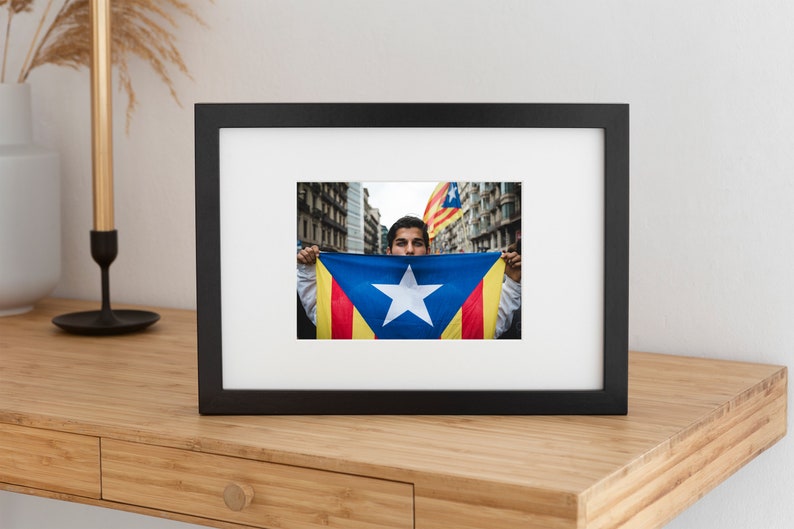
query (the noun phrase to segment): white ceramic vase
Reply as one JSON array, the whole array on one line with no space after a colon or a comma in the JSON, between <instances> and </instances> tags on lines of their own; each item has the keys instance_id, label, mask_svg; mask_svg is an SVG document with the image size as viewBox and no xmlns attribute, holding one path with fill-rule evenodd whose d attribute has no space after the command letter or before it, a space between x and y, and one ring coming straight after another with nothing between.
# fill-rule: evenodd
<instances>
[{"instance_id":1,"label":"white ceramic vase","mask_svg":"<svg viewBox=\"0 0 794 529\"><path fill-rule=\"evenodd\" d=\"M61 269L61 242L59 157L56 151L32 144L31 90L28 84L0 83L0 317L23 313L32 309L36 302L49 295L58 283Z\"/></svg>"}]
</instances>

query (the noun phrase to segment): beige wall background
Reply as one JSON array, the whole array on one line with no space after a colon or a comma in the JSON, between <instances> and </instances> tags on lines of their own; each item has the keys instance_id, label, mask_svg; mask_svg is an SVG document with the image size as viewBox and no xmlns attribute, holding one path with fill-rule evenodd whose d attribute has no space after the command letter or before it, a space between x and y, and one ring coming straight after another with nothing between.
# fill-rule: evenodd
<instances>
[{"instance_id":1,"label":"beige wall background","mask_svg":"<svg viewBox=\"0 0 794 529\"><path fill-rule=\"evenodd\" d=\"M124 131L124 96L115 97L116 222L121 252L111 271L114 300L189 309L195 306L193 104L197 102L623 102L631 104L631 348L643 350L785 364L794 358L794 161L794 31L794 3L784 0L750 2L733 0L669 1L411 0L198 0L192 2L209 27L185 22L175 31L193 78L175 76L181 108L143 63L131 64L140 105L127 135ZM98 272L87 247L91 222L89 94L88 73L47 66L32 73L35 137L62 153L64 273L56 295L92 299L99 298ZM793 517L794 453L789 436L669 524L667 529L787 529ZM4 529L138 527L179 529L188 525L0 492L0 526Z\"/></svg>"}]
</instances>

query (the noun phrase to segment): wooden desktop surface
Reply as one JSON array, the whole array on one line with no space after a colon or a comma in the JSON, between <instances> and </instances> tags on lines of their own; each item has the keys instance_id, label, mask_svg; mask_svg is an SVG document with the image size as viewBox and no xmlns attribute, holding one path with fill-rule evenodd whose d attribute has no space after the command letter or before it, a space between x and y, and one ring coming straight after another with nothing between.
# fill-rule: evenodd
<instances>
[{"instance_id":1,"label":"wooden desktop surface","mask_svg":"<svg viewBox=\"0 0 794 529\"><path fill-rule=\"evenodd\" d=\"M219 527L342 528L414 527L418 529L581 528L657 528L665 523L786 434L787 371L786 367L636 352L630 353L629 412L627 416L200 416L197 411L196 324L194 311L157 309L163 319L147 332L114 337L85 337L62 333L49 322L54 315L96 308L96 304L51 298L26 315L0 318L0 489L114 508Z\"/></svg>"}]
</instances>

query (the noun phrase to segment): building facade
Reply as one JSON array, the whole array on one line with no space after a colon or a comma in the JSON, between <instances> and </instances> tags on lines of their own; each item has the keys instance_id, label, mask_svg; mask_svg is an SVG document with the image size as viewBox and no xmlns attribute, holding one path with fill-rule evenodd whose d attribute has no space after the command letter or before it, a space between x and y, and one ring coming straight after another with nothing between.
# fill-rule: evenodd
<instances>
[{"instance_id":1,"label":"building facade","mask_svg":"<svg viewBox=\"0 0 794 529\"><path fill-rule=\"evenodd\" d=\"M329 251L342 252L347 251L348 244L347 237L347 206L348 184L340 182L297 182L297 231L298 247L305 247L316 245L323 251Z\"/></svg>"},{"instance_id":2,"label":"building facade","mask_svg":"<svg viewBox=\"0 0 794 529\"><path fill-rule=\"evenodd\" d=\"M381 243L380 220L380 213L378 208L372 207L369 202L369 191L364 187L364 209L365 213L364 224L364 254L379 254L383 253Z\"/></svg>"},{"instance_id":3,"label":"building facade","mask_svg":"<svg viewBox=\"0 0 794 529\"><path fill-rule=\"evenodd\" d=\"M458 186L463 216L441 232L433 242L433 252L440 253L481 252L503 250L521 238L521 182L459 182Z\"/></svg>"},{"instance_id":4,"label":"building facade","mask_svg":"<svg viewBox=\"0 0 794 529\"><path fill-rule=\"evenodd\" d=\"M469 218L471 230L470 237L475 252L503 250L521 238L521 182L483 182L475 185L478 189L472 193L471 202L473 212Z\"/></svg>"},{"instance_id":5,"label":"building facade","mask_svg":"<svg viewBox=\"0 0 794 529\"><path fill-rule=\"evenodd\" d=\"M377 204L370 204L368 190L359 182L298 182L297 187L297 231L299 248L317 244L322 251L329 251L372 254L383 254L386 249L385 232L388 228L380 225L380 214ZM448 226L433 240L431 250L435 253L483 252L503 250L521 238L521 182L459 182L458 188L461 200L462 217Z\"/></svg>"},{"instance_id":6,"label":"building facade","mask_svg":"<svg viewBox=\"0 0 794 529\"><path fill-rule=\"evenodd\" d=\"M363 186L361 182L351 182L348 184L347 199L347 226L348 252L362 254L364 253L364 239L365 215L364 192Z\"/></svg>"}]
</instances>

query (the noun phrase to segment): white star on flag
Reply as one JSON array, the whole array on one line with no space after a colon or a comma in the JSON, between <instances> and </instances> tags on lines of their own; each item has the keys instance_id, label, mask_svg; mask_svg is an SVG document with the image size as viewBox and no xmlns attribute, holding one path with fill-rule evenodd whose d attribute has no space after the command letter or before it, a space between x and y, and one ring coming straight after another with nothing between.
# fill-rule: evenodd
<instances>
[{"instance_id":1,"label":"white star on flag","mask_svg":"<svg viewBox=\"0 0 794 529\"><path fill-rule=\"evenodd\" d=\"M451 184L447 195L449 197L446 199L450 202L454 201L457 197L457 186Z\"/></svg>"},{"instance_id":2,"label":"white star on flag","mask_svg":"<svg viewBox=\"0 0 794 529\"><path fill-rule=\"evenodd\" d=\"M373 286L391 298L391 303L383 325L384 326L406 312L411 312L431 326L433 326L431 318L424 303L424 299L444 284L430 285L418 285L409 264L399 284L373 284Z\"/></svg>"}]
</instances>

